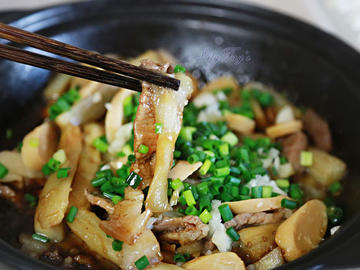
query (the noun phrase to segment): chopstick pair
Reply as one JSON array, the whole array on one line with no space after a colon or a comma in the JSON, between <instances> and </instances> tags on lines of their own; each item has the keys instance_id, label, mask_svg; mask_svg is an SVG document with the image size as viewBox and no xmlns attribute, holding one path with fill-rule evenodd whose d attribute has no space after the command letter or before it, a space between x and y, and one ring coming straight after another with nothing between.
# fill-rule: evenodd
<instances>
[{"instance_id":1,"label":"chopstick pair","mask_svg":"<svg viewBox=\"0 0 360 270\"><path fill-rule=\"evenodd\" d=\"M17 62L46 69L57 72L87 79L124 88L138 91L142 91L141 81L145 81L160 86L178 90L180 81L160 73L154 72L141 67L136 66L117 59L105 56L96 52L86 50L64 43L33 33L29 32L10 26L6 24L0 23L0 38L36 48L44 51L63 56L67 58L94 66L94 67L87 66L54 58L14 47L8 45L0 44L0 57ZM101 68L102 70L96 68Z\"/></svg>"}]
</instances>

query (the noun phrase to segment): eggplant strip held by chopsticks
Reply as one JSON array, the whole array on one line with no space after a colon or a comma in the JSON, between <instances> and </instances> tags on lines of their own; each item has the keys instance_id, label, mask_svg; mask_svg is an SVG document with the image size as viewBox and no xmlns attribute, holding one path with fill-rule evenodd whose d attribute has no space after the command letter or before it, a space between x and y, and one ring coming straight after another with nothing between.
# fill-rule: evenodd
<instances>
[{"instance_id":1,"label":"eggplant strip held by chopsticks","mask_svg":"<svg viewBox=\"0 0 360 270\"><path fill-rule=\"evenodd\" d=\"M167 191L168 187L167 180L173 158L173 154L175 143L181 128L182 120L182 112L193 90L193 83L191 79L183 73L176 73L174 76L182 82L178 91L174 91L143 82L143 90L140 98L140 102L134 124L134 148L136 160L131 169L143 177L143 187L150 184L148 195L146 201L146 207L155 213L159 213L167 211L170 207L167 196ZM146 60L142 62L142 66L157 71L167 72L170 65L156 65L152 61ZM145 145L150 149L145 155L137 151L141 144ZM161 132L156 133L155 128L156 124L161 127Z\"/></svg>"}]
</instances>

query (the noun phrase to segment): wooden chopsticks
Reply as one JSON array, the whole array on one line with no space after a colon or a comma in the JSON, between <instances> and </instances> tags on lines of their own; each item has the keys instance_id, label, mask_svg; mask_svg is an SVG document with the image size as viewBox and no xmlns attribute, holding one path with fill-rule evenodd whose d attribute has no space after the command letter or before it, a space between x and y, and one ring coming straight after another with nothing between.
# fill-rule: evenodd
<instances>
[{"instance_id":1,"label":"wooden chopsticks","mask_svg":"<svg viewBox=\"0 0 360 270\"><path fill-rule=\"evenodd\" d=\"M171 77L136 66L117 59L108 57L98 53L86 50L64 43L33 33L29 32L1 23L0 24L0 38L36 48L44 51L63 56L84 63L95 66L91 67L54 58L21 49L7 45L0 44L0 57L10 60L62 73L129 89L137 91L141 91L141 81L146 81L161 86L177 90L179 89L180 81ZM97 67L104 69L103 71L93 67Z\"/></svg>"}]
</instances>

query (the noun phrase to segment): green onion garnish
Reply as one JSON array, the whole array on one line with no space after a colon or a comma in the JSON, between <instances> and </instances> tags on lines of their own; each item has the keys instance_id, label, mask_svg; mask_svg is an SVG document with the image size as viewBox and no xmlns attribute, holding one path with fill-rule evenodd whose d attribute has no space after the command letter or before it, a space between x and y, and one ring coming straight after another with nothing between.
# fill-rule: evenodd
<instances>
[{"instance_id":1,"label":"green onion garnish","mask_svg":"<svg viewBox=\"0 0 360 270\"><path fill-rule=\"evenodd\" d=\"M206 175L212 164L212 162L211 161L207 159L200 168L199 171L200 175Z\"/></svg>"},{"instance_id":2,"label":"green onion garnish","mask_svg":"<svg viewBox=\"0 0 360 270\"><path fill-rule=\"evenodd\" d=\"M255 186L257 187L252 187L251 190L251 197L254 198L262 198L262 191L263 187L261 186Z\"/></svg>"},{"instance_id":3,"label":"green onion garnish","mask_svg":"<svg viewBox=\"0 0 360 270\"><path fill-rule=\"evenodd\" d=\"M227 157L229 154L229 144L225 143L224 143L220 145L219 148L219 152L222 157Z\"/></svg>"},{"instance_id":4,"label":"green onion garnish","mask_svg":"<svg viewBox=\"0 0 360 270\"><path fill-rule=\"evenodd\" d=\"M118 195L116 195L111 198L111 199L114 205L115 205L124 199L120 196Z\"/></svg>"},{"instance_id":5,"label":"green onion garnish","mask_svg":"<svg viewBox=\"0 0 360 270\"><path fill-rule=\"evenodd\" d=\"M94 187L98 187L102 185L106 182L107 182L107 178L104 176L100 176L102 177L97 177L91 181L92 186Z\"/></svg>"},{"instance_id":6,"label":"green onion garnish","mask_svg":"<svg viewBox=\"0 0 360 270\"><path fill-rule=\"evenodd\" d=\"M146 267L150 265L150 264L146 256L144 256L142 257L135 262L135 266L136 266L138 270L142 270L146 268Z\"/></svg>"},{"instance_id":7,"label":"green onion garnish","mask_svg":"<svg viewBox=\"0 0 360 270\"><path fill-rule=\"evenodd\" d=\"M53 155L53 158L62 164L66 161L66 154L64 150L62 149L57 150Z\"/></svg>"},{"instance_id":8,"label":"green onion garnish","mask_svg":"<svg viewBox=\"0 0 360 270\"><path fill-rule=\"evenodd\" d=\"M210 220L212 217L212 216L208 211L206 208L199 216L200 219L203 223L207 224Z\"/></svg>"},{"instance_id":9,"label":"green onion garnish","mask_svg":"<svg viewBox=\"0 0 360 270\"><path fill-rule=\"evenodd\" d=\"M192 141L192 136L193 134L196 130L196 128L191 126L186 126L188 127L182 127L181 131L180 132L179 137L181 137L184 141L188 141L188 142Z\"/></svg>"},{"instance_id":10,"label":"green onion garnish","mask_svg":"<svg viewBox=\"0 0 360 270\"><path fill-rule=\"evenodd\" d=\"M189 253L185 253L183 254L179 253L175 253L173 257L174 261L174 262L178 263L179 262L185 262L191 259L191 257Z\"/></svg>"},{"instance_id":11,"label":"green onion garnish","mask_svg":"<svg viewBox=\"0 0 360 270\"><path fill-rule=\"evenodd\" d=\"M290 187L290 197L296 200L300 200L303 196L304 194L299 185L300 184L291 184Z\"/></svg>"},{"instance_id":12,"label":"green onion garnish","mask_svg":"<svg viewBox=\"0 0 360 270\"><path fill-rule=\"evenodd\" d=\"M157 134L161 134L162 132L163 124L161 123L155 123L155 133Z\"/></svg>"},{"instance_id":13,"label":"green onion garnish","mask_svg":"<svg viewBox=\"0 0 360 270\"><path fill-rule=\"evenodd\" d=\"M236 230L232 227L229 227L226 231L227 235L234 241L236 241L240 239L240 237Z\"/></svg>"},{"instance_id":14,"label":"green onion garnish","mask_svg":"<svg viewBox=\"0 0 360 270\"><path fill-rule=\"evenodd\" d=\"M142 177L135 172L133 170L133 173L132 171L128 177L127 176L126 183L134 189L136 189L138 187L142 180Z\"/></svg>"},{"instance_id":15,"label":"green onion garnish","mask_svg":"<svg viewBox=\"0 0 360 270\"><path fill-rule=\"evenodd\" d=\"M123 102L123 109L125 117L127 117L131 116L134 110L133 102L133 98L130 94L130 96L126 97Z\"/></svg>"},{"instance_id":16,"label":"green onion garnish","mask_svg":"<svg viewBox=\"0 0 360 270\"><path fill-rule=\"evenodd\" d=\"M279 179L275 181L277 182L276 183L278 187L284 190L287 190L290 186L289 180L285 179Z\"/></svg>"},{"instance_id":17,"label":"green onion garnish","mask_svg":"<svg viewBox=\"0 0 360 270\"><path fill-rule=\"evenodd\" d=\"M108 144L105 136L101 136L101 137L94 139L93 143L92 144L96 149L103 153L105 153L107 150L109 145Z\"/></svg>"},{"instance_id":18,"label":"green onion garnish","mask_svg":"<svg viewBox=\"0 0 360 270\"><path fill-rule=\"evenodd\" d=\"M183 192L183 195L185 199L188 206L195 205L196 203L195 199L191 190L187 190Z\"/></svg>"},{"instance_id":19,"label":"green onion garnish","mask_svg":"<svg viewBox=\"0 0 360 270\"><path fill-rule=\"evenodd\" d=\"M189 206L185 209L185 214L189 216L196 216L200 213L199 212L195 206L193 205Z\"/></svg>"},{"instance_id":20,"label":"green onion garnish","mask_svg":"<svg viewBox=\"0 0 360 270\"><path fill-rule=\"evenodd\" d=\"M36 206L37 202L37 197L32 194L28 193L25 193L24 196L25 201L32 207Z\"/></svg>"},{"instance_id":21,"label":"green onion garnish","mask_svg":"<svg viewBox=\"0 0 360 270\"><path fill-rule=\"evenodd\" d=\"M173 189L174 190L182 189L184 186L182 182L179 178L175 179L171 181L171 186Z\"/></svg>"},{"instance_id":22,"label":"green onion garnish","mask_svg":"<svg viewBox=\"0 0 360 270\"><path fill-rule=\"evenodd\" d=\"M119 240L113 240L112 245L113 250L116 251L120 251L122 250L123 242Z\"/></svg>"},{"instance_id":23,"label":"green onion garnish","mask_svg":"<svg viewBox=\"0 0 360 270\"><path fill-rule=\"evenodd\" d=\"M7 129L6 130L6 139L11 139L13 135L13 130L9 128Z\"/></svg>"},{"instance_id":24,"label":"green onion garnish","mask_svg":"<svg viewBox=\"0 0 360 270\"><path fill-rule=\"evenodd\" d=\"M328 189L331 193L335 194L341 190L342 188L342 186L340 182L338 181L333 183L328 187Z\"/></svg>"},{"instance_id":25,"label":"green onion garnish","mask_svg":"<svg viewBox=\"0 0 360 270\"><path fill-rule=\"evenodd\" d=\"M229 143L230 146L235 146L238 142L238 138L233 132L229 131L220 139L223 141Z\"/></svg>"},{"instance_id":26,"label":"green onion garnish","mask_svg":"<svg viewBox=\"0 0 360 270\"><path fill-rule=\"evenodd\" d=\"M186 72L186 71L185 67L182 66L178 64L174 67L174 73L177 73L182 72L182 73Z\"/></svg>"},{"instance_id":27,"label":"green onion garnish","mask_svg":"<svg viewBox=\"0 0 360 270\"><path fill-rule=\"evenodd\" d=\"M46 237L46 236L39 234L36 233L32 235L32 238L35 240L39 241L43 243L47 243L49 242L49 238Z\"/></svg>"},{"instance_id":28,"label":"green onion garnish","mask_svg":"<svg viewBox=\"0 0 360 270\"><path fill-rule=\"evenodd\" d=\"M312 166L313 160L312 152L302 151L300 155L300 164L303 166Z\"/></svg>"},{"instance_id":29,"label":"green onion garnish","mask_svg":"<svg viewBox=\"0 0 360 270\"><path fill-rule=\"evenodd\" d=\"M284 199L281 200L281 206L282 208L295 209L297 206L297 202L295 201L284 198Z\"/></svg>"},{"instance_id":30,"label":"green onion garnish","mask_svg":"<svg viewBox=\"0 0 360 270\"><path fill-rule=\"evenodd\" d=\"M199 161L199 156L197 154L194 154L190 155L187 159L187 161L191 164L195 163Z\"/></svg>"},{"instance_id":31,"label":"green onion garnish","mask_svg":"<svg viewBox=\"0 0 360 270\"><path fill-rule=\"evenodd\" d=\"M272 197L272 187L270 186L263 186L262 191L262 197L264 198L268 198Z\"/></svg>"},{"instance_id":32,"label":"green onion garnish","mask_svg":"<svg viewBox=\"0 0 360 270\"><path fill-rule=\"evenodd\" d=\"M233 219L233 215L231 210L228 204L223 204L219 206L218 209L224 222L226 222L232 219Z\"/></svg>"},{"instance_id":33,"label":"green onion garnish","mask_svg":"<svg viewBox=\"0 0 360 270\"><path fill-rule=\"evenodd\" d=\"M8 174L8 170L1 162L0 164L0 179L2 179Z\"/></svg>"},{"instance_id":34,"label":"green onion garnish","mask_svg":"<svg viewBox=\"0 0 360 270\"><path fill-rule=\"evenodd\" d=\"M66 220L70 223L72 223L74 220L77 214L78 210L78 208L74 206L71 206L68 214L66 218Z\"/></svg>"},{"instance_id":35,"label":"green onion garnish","mask_svg":"<svg viewBox=\"0 0 360 270\"><path fill-rule=\"evenodd\" d=\"M222 177L226 176L230 174L230 167L228 166L226 167L224 167L215 169L214 175L217 177Z\"/></svg>"},{"instance_id":36,"label":"green onion garnish","mask_svg":"<svg viewBox=\"0 0 360 270\"><path fill-rule=\"evenodd\" d=\"M69 172L70 168L60 168L57 173L57 178L65 178L69 176Z\"/></svg>"},{"instance_id":37,"label":"green onion garnish","mask_svg":"<svg viewBox=\"0 0 360 270\"><path fill-rule=\"evenodd\" d=\"M139 153L143 154L147 154L149 150L149 147L143 144L140 144L138 151Z\"/></svg>"}]
</instances>

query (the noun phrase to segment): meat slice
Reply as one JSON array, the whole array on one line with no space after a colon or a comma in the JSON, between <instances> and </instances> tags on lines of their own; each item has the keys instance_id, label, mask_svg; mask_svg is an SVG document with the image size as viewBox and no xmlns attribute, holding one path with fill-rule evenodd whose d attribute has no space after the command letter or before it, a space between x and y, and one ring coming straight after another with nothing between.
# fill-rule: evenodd
<instances>
[{"instance_id":1,"label":"meat slice","mask_svg":"<svg viewBox=\"0 0 360 270\"><path fill-rule=\"evenodd\" d=\"M160 234L160 238L164 241L171 242L171 243L176 242L180 243L182 245L190 243L194 241L200 240L204 238L208 235L209 230L208 225L202 223L199 217L195 216L186 216L184 217L178 217L174 218L164 217L156 222L153 227L153 231Z\"/></svg>"},{"instance_id":2,"label":"meat slice","mask_svg":"<svg viewBox=\"0 0 360 270\"><path fill-rule=\"evenodd\" d=\"M331 134L328 123L313 110L312 109L308 109L303 117L303 122L305 131L310 135L316 147L317 147L324 151L329 152L332 150L332 139Z\"/></svg>"},{"instance_id":3,"label":"meat slice","mask_svg":"<svg viewBox=\"0 0 360 270\"><path fill-rule=\"evenodd\" d=\"M140 175L143 179L140 188L143 189L150 185L146 200L145 207L156 213L161 213L170 210L167 194L167 181L168 175L172 162L175 143L181 128L182 116L183 109L191 95L193 88L192 80L182 72L174 74L168 74L180 80L180 87L178 91L175 91L144 82L142 86L143 89L139 100L139 104L134 125L134 150L136 154L136 160L131 169ZM150 60L144 60L141 64L142 67L155 71L165 73L170 73L169 64L161 65L156 64ZM146 154L139 153L138 149L141 144L146 145L149 149ZM154 127L157 122L162 126L162 130L157 134Z\"/></svg>"},{"instance_id":4,"label":"meat slice","mask_svg":"<svg viewBox=\"0 0 360 270\"><path fill-rule=\"evenodd\" d=\"M277 210L272 213L261 212L253 213L243 213L236 215L233 219L229 221L224 224L226 228L233 227L237 230L241 229L243 226L248 225L260 225L276 223L287 216L289 214L286 209L280 209L278 210Z\"/></svg>"},{"instance_id":5,"label":"meat slice","mask_svg":"<svg viewBox=\"0 0 360 270\"><path fill-rule=\"evenodd\" d=\"M308 144L307 138L305 134L300 131L286 137L281 140L282 148L283 153L293 166L295 170L296 171L297 171L301 168L300 161L300 156L301 152L305 150L307 148Z\"/></svg>"},{"instance_id":6,"label":"meat slice","mask_svg":"<svg viewBox=\"0 0 360 270\"><path fill-rule=\"evenodd\" d=\"M107 234L111 236L115 239L125 242L130 245L133 245L146 229L147 224L151 215L150 209L146 209L146 210L142 212L142 208L143 204L144 196L143 192L139 190L135 190L128 186L125 191L125 199L117 203L114 207L114 212L110 215L108 220L100 222L100 228Z\"/></svg>"},{"instance_id":7,"label":"meat slice","mask_svg":"<svg viewBox=\"0 0 360 270\"><path fill-rule=\"evenodd\" d=\"M85 190L85 196L91 205L96 205L104 209L109 214L113 214L114 212L114 205L108 200L102 197L94 195Z\"/></svg>"}]
</instances>

